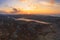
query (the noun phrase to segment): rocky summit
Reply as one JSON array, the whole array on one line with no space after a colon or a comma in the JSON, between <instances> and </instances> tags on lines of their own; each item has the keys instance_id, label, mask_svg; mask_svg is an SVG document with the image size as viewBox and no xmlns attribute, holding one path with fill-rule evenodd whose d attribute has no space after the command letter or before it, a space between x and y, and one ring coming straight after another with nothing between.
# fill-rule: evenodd
<instances>
[{"instance_id":1,"label":"rocky summit","mask_svg":"<svg viewBox=\"0 0 60 40\"><path fill-rule=\"evenodd\" d=\"M56 34L54 27L55 26L50 23L36 20L23 18L16 19L8 17L3 20L3 17L0 21L0 40L55 40L55 35L56 37L55 32Z\"/></svg>"}]
</instances>

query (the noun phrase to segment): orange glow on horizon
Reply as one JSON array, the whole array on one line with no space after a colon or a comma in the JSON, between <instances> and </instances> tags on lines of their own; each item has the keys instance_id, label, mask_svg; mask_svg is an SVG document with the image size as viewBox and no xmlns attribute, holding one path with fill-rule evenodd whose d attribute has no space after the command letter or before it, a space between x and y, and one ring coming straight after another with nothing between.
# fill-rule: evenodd
<instances>
[{"instance_id":1,"label":"orange glow on horizon","mask_svg":"<svg viewBox=\"0 0 60 40\"><path fill-rule=\"evenodd\" d=\"M59 10L56 10L58 11L51 9L53 10L49 9L42 9L44 10L40 9L19 9L21 10L17 9L19 11L16 12L12 10L3 10L9 14L15 13L18 14L39 14L46 15L59 13Z\"/></svg>"}]
</instances>

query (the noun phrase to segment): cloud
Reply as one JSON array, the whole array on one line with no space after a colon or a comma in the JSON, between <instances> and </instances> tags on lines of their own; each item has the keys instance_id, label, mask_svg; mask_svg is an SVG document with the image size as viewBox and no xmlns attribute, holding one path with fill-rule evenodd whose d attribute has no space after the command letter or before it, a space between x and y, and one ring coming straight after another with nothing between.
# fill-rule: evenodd
<instances>
[{"instance_id":1,"label":"cloud","mask_svg":"<svg viewBox=\"0 0 60 40\"><path fill-rule=\"evenodd\" d=\"M11 9L15 12L19 11L15 8L13 8Z\"/></svg>"},{"instance_id":2,"label":"cloud","mask_svg":"<svg viewBox=\"0 0 60 40\"><path fill-rule=\"evenodd\" d=\"M21 11L15 8L12 8L11 14L12 13L17 13Z\"/></svg>"}]
</instances>

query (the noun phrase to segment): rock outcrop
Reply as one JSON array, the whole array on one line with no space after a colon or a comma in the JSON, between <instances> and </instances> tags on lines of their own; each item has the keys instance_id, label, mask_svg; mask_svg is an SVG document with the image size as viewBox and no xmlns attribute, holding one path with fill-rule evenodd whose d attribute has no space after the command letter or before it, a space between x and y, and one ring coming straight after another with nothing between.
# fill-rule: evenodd
<instances>
[{"instance_id":1,"label":"rock outcrop","mask_svg":"<svg viewBox=\"0 0 60 40\"><path fill-rule=\"evenodd\" d=\"M54 33L55 33L55 31L53 25L49 23L46 22L38 21L37 20L29 20L28 22L27 19L26 20L23 19L23 20L21 19L21 20L14 20L14 21L11 21L10 20L5 22L5 21L2 21L0 22L0 40L54 40L54 37L55 36ZM10 21L10 22L9 21Z\"/></svg>"}]
</instances>

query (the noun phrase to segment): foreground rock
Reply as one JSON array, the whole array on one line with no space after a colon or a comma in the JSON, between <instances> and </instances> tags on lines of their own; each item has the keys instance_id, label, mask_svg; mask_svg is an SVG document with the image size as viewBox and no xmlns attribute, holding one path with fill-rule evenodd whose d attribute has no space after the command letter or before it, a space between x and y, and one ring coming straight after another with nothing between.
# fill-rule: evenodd
<instances>
[{"instance_id":1,"label":"foreground rock","mask_svg":"<svg viewBox=\"0 0 60 40\"><path fill-rule=\"evenodd\" d=\"M9 21L2 21L0 22L0 40L53 40L56 39L54 38L55 34L54 33L55 33L55 31L53 25L49 23L43 22L42 21L37 21L37 20L29 20L28 22L27 19L23 19L23 20L14 20L14 21L11 21L9 20ZM10 21L10 22L9 21Z\"/></svg>"}]
</instances>

